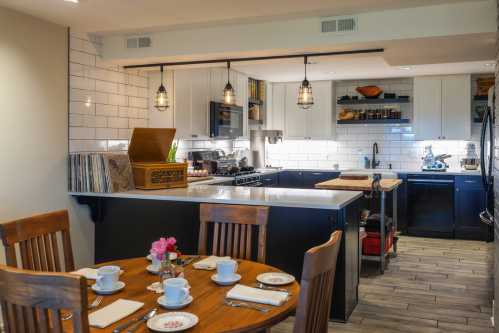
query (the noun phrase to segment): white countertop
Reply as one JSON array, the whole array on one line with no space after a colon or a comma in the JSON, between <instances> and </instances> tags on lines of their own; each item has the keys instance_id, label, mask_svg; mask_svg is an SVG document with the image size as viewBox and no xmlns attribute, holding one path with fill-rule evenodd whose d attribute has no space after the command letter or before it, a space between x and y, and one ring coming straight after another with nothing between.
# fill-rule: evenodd
<instances>
[{"instance_id":1,"label":"white countertop","mask_svg":"<svg viewBox=\"0 0 499 333\"><path fill-rule=\"evenodd\" d=\"M360 191L348 191L301 189L277 188L255 187L224 186L212 185L191 185L186 188L182 188L159 190L134 190L125 192L109 193L82 193L70 192L69 195L80 196L87 196L113 198L120 198L154 200L193 202L256 205L305 208L339 210L363 195Z\"/></svg>"},{"instance_id":2,"label":"white countertop","mask_svg":"<svg viewBox=\"0 0 499 333\"><path fill-rule=\"evenodd\" d=\"M347 168L335 170L336 169L307 169L288 168L276 169L271 169L258 169L258 171L264 174L268 174L275 173L283 171L295 171L328 172L347 172L352 173L356 172L363 173L374 173L378 172L380 173L413 174L426 174L449 175L479 176L481 175L480 170L472 170L472 171L460 169L449 169L445 172L433 171L423 171L420 169L386 169L382 168L374 169L361 169Z\"/></svg>"}]
</instances>

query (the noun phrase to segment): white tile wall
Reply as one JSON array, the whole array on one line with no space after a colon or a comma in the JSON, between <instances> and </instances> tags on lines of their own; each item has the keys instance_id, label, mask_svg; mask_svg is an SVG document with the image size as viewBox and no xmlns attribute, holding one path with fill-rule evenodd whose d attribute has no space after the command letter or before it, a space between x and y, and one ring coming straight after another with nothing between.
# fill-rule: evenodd
<instances>
[{"instance_id":1,"label":"white tile wall","mask_svg":"<svg viewBox=\"0 0 499 333\"><path fill-rule=\"evenodd\" d=\"M146 73L136 72L126 72L120 67L105 62L99 56L102 43L97 37L80 33L71 33L70 44L70 106L69 110L70 142L70 151L104 151L127 150L133 127L147 127L148 109L148 81Z\"/></svg>"},{"instance_id":2,"label":"white tile wall","mask_svg":"<svg viewBox=\"0 0 499 333\"><path fill-rule=\"evenodd\" d=\"M306 140L289 140L273 145L267 144L267 153L266 160L269 165L291 168L332 168L336 163L341 168L364 168L364 163L363 159L365 155L371 160L373 143L377 141L379 148L379 153L377 157L381 162L380 168L388 168L390 164L395 169L418 169L421 165L421 159L426 145L432 144L434 154L440 154L447 153L453 156L447 160L451 168L459 168L459 160L464 157L467 141L440 140L436 141L415 141L412 126L377 125L342 125L337 128L337 140L314 141ZM479 126L474 126L472 132L473 133L471 142L475 143L478 151Z\"/></svg>"}]
</instances>

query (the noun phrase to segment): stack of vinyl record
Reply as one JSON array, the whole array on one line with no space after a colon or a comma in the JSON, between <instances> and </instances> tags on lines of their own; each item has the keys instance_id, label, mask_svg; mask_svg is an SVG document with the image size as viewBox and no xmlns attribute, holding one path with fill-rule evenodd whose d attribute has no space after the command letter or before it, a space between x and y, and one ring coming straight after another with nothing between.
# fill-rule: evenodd
<instances>
[{"instance_id":1,"label":"stack of vinyl record","mask_svg":"<svg viewBox=\"0 0 499 333\"><path fill-rule=\"evenodd\" d=\"M69 155L69 191L74 192L94 192L107 193L127 191L134 188L131 165L127 154L121 153L73 153Z\"/></svg>"}]
</instances>

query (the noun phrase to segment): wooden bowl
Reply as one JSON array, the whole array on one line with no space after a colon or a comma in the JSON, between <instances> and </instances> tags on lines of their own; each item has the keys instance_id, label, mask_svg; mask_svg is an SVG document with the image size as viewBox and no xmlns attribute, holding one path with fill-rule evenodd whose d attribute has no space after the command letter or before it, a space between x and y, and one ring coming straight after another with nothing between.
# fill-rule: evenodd
<instances>
[{"instance_id":1,"label":"wooden bowl","mask_svg":"<svg viewBox=\"0 0 499 333\"><path fill-rule=\"evenodd\" d=\"M358 92L364 96L366 98L378 98L383 92L384 91L380 88L376 86L364 86L362 87L357 87L356 90Z\"/></svg>"}]
</instances>

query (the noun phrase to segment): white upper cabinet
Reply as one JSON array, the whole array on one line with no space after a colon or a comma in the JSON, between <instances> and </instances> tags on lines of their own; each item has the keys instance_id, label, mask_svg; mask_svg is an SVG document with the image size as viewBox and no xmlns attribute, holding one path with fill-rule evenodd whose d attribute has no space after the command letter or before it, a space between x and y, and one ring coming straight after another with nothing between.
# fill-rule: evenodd
<instances>
[{"instance_id":1,"label":"white upper cabinet","mask_svg":"<svg viewBox=\"0 0 499 333\"><path fill-rule=\"evenodd\" d=\"M440 139L441 135L442 121L441 111L442 99L442 86L440 77L416 77L414 80L414 121L416 133L416 138L420 140L427 140Z\"/></svg>"},{"instance_id":2,"label":"white upper cabinet","mask_svg":"<svg viewBox=\"0 0 499 333\"><path fill-rule=\"evenodd\" d=\"M442 133L443 139L452 140L457 140L461 139L466 140L470 139L471 135L471 117L470 113L471 107L471 75L454 75L444 77L442 81Z\"/></svg>"},{"instance_id":3,"label":"white upper cabinet","mask_svg":"<svg viewBox=\"0 0 499 333\"><path fill-rule=\"evenodd\" d=\"M210 69L199 69L175 70L173 78L174 84L174 99L173 124L177 131L176 137L184 139L209 138L209 113L211 101L222 102L224 88L227 82L227 71L223 68L212 68ZM230 81L234 88L236 96L236 104L242 106L244 110L244 136L248 135L247 131L248 93L248 77L243 74L231 70Z\"/></svg>"},{"instance_id":4,"label":"white upper cabinet","mask_svg":"<svg viewBox=\"0 0 499 333\"><path fill-rule=\"evenodd\" d=\"M312 82L312 86L314 98L314 105L310 110L301 112L306 112L307 116L307 137L314 139L329 139L333 137L335 127L333 124L333 87L331 81L318 81Z\"/></svg>"},{"instance_id":5,"label":"white upper cabinet","mask_svg":"<svg viewBox=\"0 0 499 333\"><path fill-rule=\"evenodd\" d=\"M208 128L210 93L210 73L209 69L195 69L191 70L178 70L174 71L174 125L177 130L176 137L183 139L204 138L208 137L209 130Z\"/></svg>"},{"instance_id":6,"label":"white upper cabinet","mask_svg":"<svg viewBox=\"0 0 499 333\"><path fill-rule=\"evenodd\" d=\"M284 131L285 127L285 111L286 89L286 84L275 83L271 85L270 90L268 90L267 99L266 129L273 130L280 130Z\"/></svg>"},{"instance_id":7,"label":"white upper cabinet","mask_svg":"<svg viewBox=\"0 0 499 333\"><path fill-rule=\"evenodd\" d=\"M313 81L312 85L314 100L314 106L309 110L302 110L297 105L298 90L300 85L300 82L286 83L274 83L272 89L272 106L269 112L267 128L272 129L283 129L285 138L296 139L330 139L334 137L335 129L333 122L333 85L332 81Z\"/></svg>"},{"instance_id":8,"label":"white upper cabinet","mask_svg":"<svg viewBox=\"0 0 499 333\"><path fill-rule=\"evenodd\" d=\"M299 138L304 139L307 135L307 112L299 108L297 104L298 88L299 90L300 83L286 83L285 102L285 127L284 136L288 138Z\"/></svg>"},{"instance_id":9,"label":"white upper cabinet","mask_svg":"<svg viewBox=\"0 0 499 333\"><path fill-rule=\"evenodd\" d=\"M416 139L421 140L436 140L440 139L457 140L468 140L471 135L471 118L470 114L471 96L471 80L470 75L450 75L448 76L416 77L414 81L414 121L416 133Z\"/></svg>"}]
</instances>

